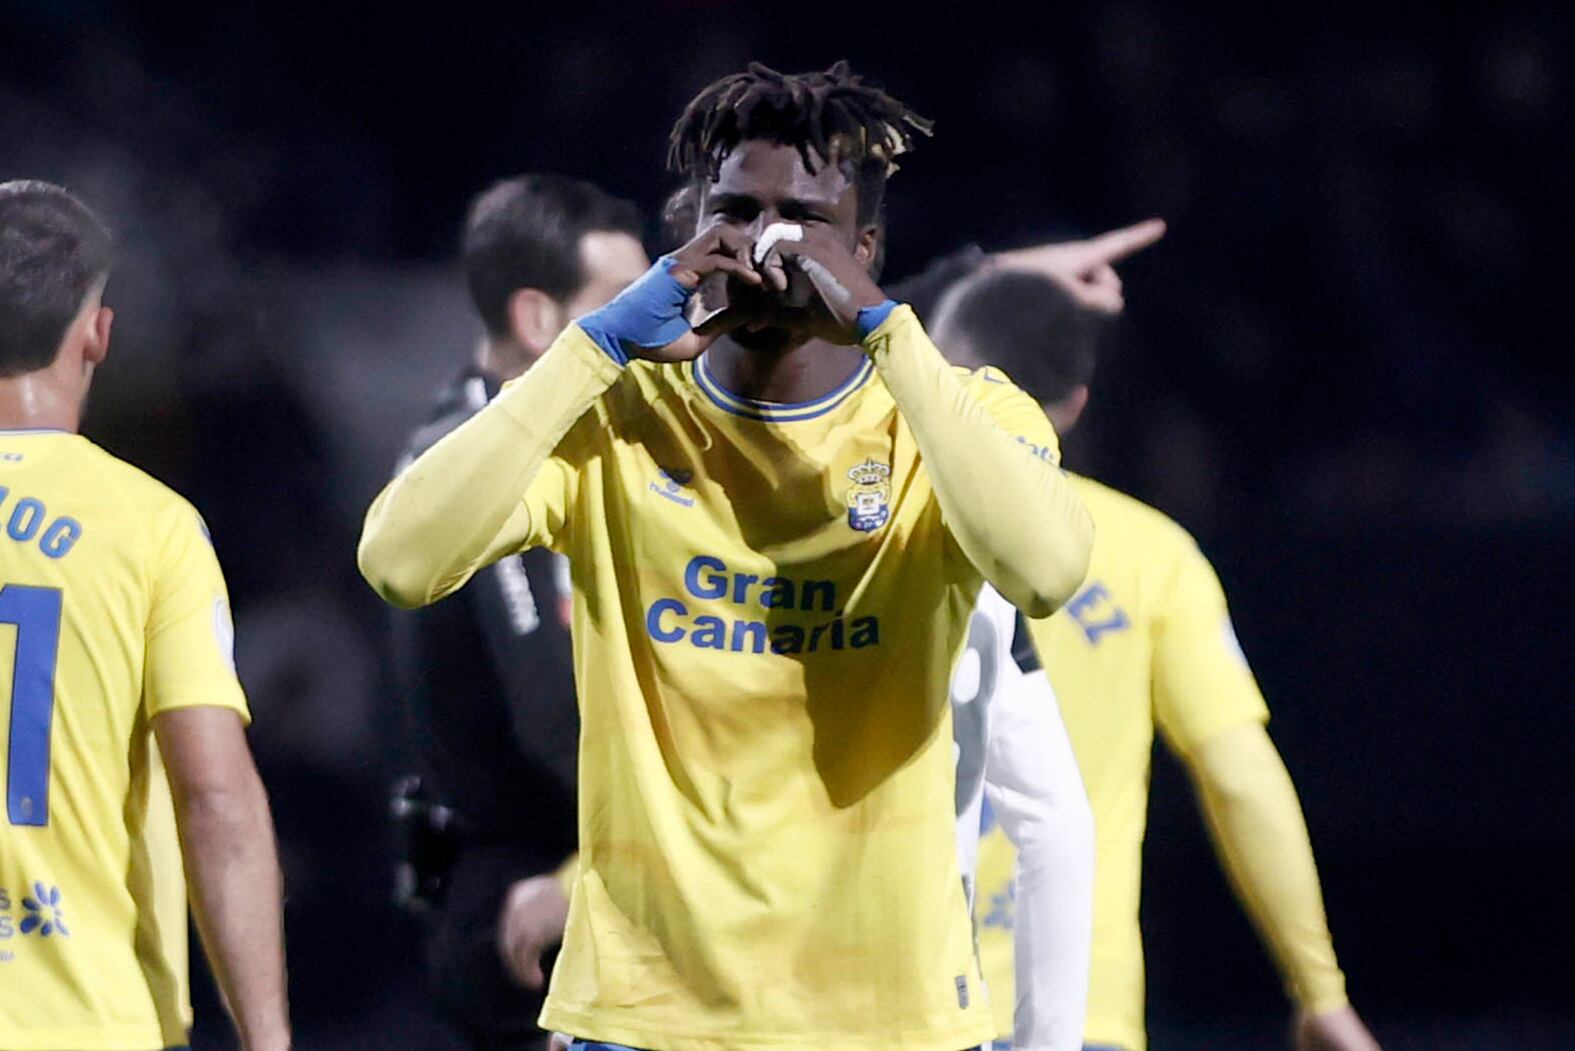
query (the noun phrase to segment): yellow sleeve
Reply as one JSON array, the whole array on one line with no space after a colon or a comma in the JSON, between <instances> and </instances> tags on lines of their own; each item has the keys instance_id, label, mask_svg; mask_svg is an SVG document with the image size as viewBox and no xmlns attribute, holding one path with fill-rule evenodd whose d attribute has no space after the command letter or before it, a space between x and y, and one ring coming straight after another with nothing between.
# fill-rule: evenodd
<instances>
[{"instance_id":1,"label":"yellow sleeve","mask_svg":"<svg viewBox=\"0 0 1575 1051\"><path fill-rule=\"evenodd\" d=\"M621 372L621 368L576 325L570 325L527 373L508 384L489 405L423 453L383 489L366 514L357 559L364 577L387 601L406 608L429 604L457 590L478 570L508 554L534 546L558 546L574 500L575 451L559 445Z\"/></svg>"},{"instance_id":2,"label":"yellow sleeve","mask_svg":"<svg viewBox=\"0 0 1575 1051\"><path fill-rule=\"evenodd\" d=\"M1218 734L1188 755L1189 768L1202 797L1212 835L1237 894L1272 952L1291 999L1303 1010L1316 1013L1347 1005L1345 978L1338 965L1327 924L1318 876L1303 813L1285 766L1262 724L1250 723Z\"/></svg>"},{"instance_id":3,"label":"yellow sleeve","mask_svg":"<svg viewBox=\"0 0 1575 1051\"><path fill-rule=\"evenodd\" d=\"M233 665L234 632L226 587L214 549L197 512L182 500L157 519L159 526L150 567L150 604L146 628L146 655L143 680L143 700L149 717L174 709L197 706L232 708L249 721L249 711Z\"/></svg>"},{"instance_id":4,"label":"yellow sleeve","mask_svg":"<svg viewBox=\"0 0 1575 1051\"><path fill-rule=\"evenodd\" d=\"M1229 618L1224 592L1213 569L1191 538L1184 535L1171 572L1154 601L1153 705L1156 722L1169 743L1185 755L1221 731L1245 722L1267 722L1267 707L1239 645Z\"/></svg>"},{"instance_id":5,"label":"yellow sleeve","mask_svg":"<svg viewBox=\"0 0 1575 1051\"><path fill-rule=\"evenodd\" d=\"M975 378L978 394L945 362L909 306L898 306L863 342L912 430L947 527L965 557L1006 599L1032 617L1047 616L1073 595L1087 571L1093 536L1092 519L1057 465L1059 451L1054 432L1040 407L1001 376Z\"/></svg>"},{"instance_id":6,"label":"yellow sleeve","mask_svg":"<svg viewBox=\"0 0 1575 1051\"><path fill-rule=\"evenodd\" d=\"M1185 759L1199 791L1215 844L1239 897L1270 948L1293 1000L1304 1009L1318 1012L1346 1004L1344 977L1336 962L1305 821L1291 780L1265 729L1268 711L1230 624L1225 597L1216 574L1190 538L1185 538L1166 586L1155 602L1154 712L1162 734Z\"/></svg>"}]
</instances>

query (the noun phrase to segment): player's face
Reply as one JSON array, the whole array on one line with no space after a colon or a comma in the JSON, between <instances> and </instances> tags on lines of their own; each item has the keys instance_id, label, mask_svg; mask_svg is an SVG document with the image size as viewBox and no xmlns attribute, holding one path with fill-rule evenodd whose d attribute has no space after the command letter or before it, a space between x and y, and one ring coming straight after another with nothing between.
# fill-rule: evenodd
<instances>
[{"instance_id":1,"label":"player's face","mask_svg":"<svg viewBox=\"0 0 1575 1051\"><path fill-rule=\"evenodd\" d=\"M821 164L810 173L796 147L763 141L748 141L739 146L723 160L716 179L705 186L697 216L700 228L717 221L733 225L757 240L764 228L780 221L829 229L853 251L862 237L873 237L873 227L862 230L858 222L857 188L836 164ZM734 341L750 349L778 350L804 341L803 329L807 308L790 304L794 291L791 286L786 296L734 282L729 285L729 299L761 318L761 323L733 332Z\"/></svg>"},{"instance_id":2,"label":"player's face","mask_svg":"<svg viewBox=\"0 0 1575 1051\"><path fill-rule=\"evenodd\" d=\"M595 231L582 236L579 247L581 268L586 280L582 288L564 306L564 323L602 307L647 270L651 264L640 241L629 233L610 231Z\"/></svg>"}]
</instances>

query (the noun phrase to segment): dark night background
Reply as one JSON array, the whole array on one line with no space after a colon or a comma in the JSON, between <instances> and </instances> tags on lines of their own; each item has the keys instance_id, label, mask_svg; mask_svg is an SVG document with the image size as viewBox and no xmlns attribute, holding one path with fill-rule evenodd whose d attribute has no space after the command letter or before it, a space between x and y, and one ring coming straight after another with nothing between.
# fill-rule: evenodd
<instances>
[{"instance_id":1,"label":"dark night background","mask_svg":"<svg viewBox=\"0 0 1575 1051\"><path fill-rule=\"evenodd\" d=\"M258 756L275 801L288 879L292 994L301 1048L445 1047L420 1006L416 931L388 905L390 843L383 816L394 716L381 676L382 611L352 564L359 518L433 386L457 369L475 335L451 256L465 201L494 178L529 169L579 174L653 209L673 183L661 170L667 127L694 90L752 58L798 70L845 57L938 124L891 186L891 275L972 241L1000 249L1164 215L1171 234L1123 268L1130 307L1111 335L1087 425L1067 442L1067 461L1162 507L1194 532L1218 566L1306 810L1351 996L1388 1048L1575 1048L1570 990L1575 821L1569 652L1575 641L1575 381L1570 300L1575 82L1566 4L1177 6L1145 1L1004 7L722 2L529 5L130 4L113 0L0 0L0 175L66 182L109 219L119 238L116 354L97 387L88 433L189 495L207 515L231 581ZM1144 908L1156 1048L1270 1047L1279 1043L1287 1012L1274 975L1215 868L1184 778L1163 758L1156 770ZM225 1047L225 1026L204 984L196 1047Z\"/></svg>"}]
</instances>

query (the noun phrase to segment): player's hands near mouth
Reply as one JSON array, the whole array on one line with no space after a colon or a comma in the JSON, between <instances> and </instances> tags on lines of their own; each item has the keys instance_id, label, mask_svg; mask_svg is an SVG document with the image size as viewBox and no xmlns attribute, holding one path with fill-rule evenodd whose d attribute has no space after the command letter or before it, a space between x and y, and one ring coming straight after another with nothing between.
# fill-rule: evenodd
<instances>
[{"instance_id":1,"label":"player's hands near mouth","mask_svg":"<svg viewBox=\"0 0 1575 1051\"><path fill-rule=\"evenodd\" d=\"M669 273L688 291L694 291L706 276L717 271L726 272L752 285L761 285L761 279L752 262L754 243L748 235L726 223L716 222L705 228L692 240L668 256L673 262Z\"/></svg>"},{"instance_id":2,"label":"player's hands near mouth","mask_svg":"<svg viewBox=\"0 0 1575 1051\"><path fill-rule=\"evenodd\" d=\"M706 276L720 271L748 285L761 286L764 280L751 261L752 240L741 231L716 223L671 255L662 257L641 277L618 294L611 302L577 320L579 327L620 363L632 357L671 362L693 359L727 329L726 325L703 336L693 331L684 313L690 298Z\"/></svg>"},{"instance_id":3,"label":"player's hands near mouth","mask_svg":"<svg viewBox=\"0 0 1575 1051\"><path fill-rule=\"evenodd\" d=\"M1350 1006L1314 1013L1302 1013L1297 1018L1294 1031L1294 1051L1380 1051L1379 1045Z\"/></svg>"},{"instance_id":4,"label":"player's hands near mouth","mask_svg":"<svg viewBox=\"0 0 1575 1051\"><path fill-rule=\"evenodd\" d=\"M868 273L867 266L856 258L854 251L829 230L807 225L780 223L766 228L752 255L769 289L782 296L788 292L791 267L806 275L817 299L803 315L806 334L834 343L848 345L860 342L857 323L860 310L882 304L887 298Z\"/></svg>"}]
</instances>

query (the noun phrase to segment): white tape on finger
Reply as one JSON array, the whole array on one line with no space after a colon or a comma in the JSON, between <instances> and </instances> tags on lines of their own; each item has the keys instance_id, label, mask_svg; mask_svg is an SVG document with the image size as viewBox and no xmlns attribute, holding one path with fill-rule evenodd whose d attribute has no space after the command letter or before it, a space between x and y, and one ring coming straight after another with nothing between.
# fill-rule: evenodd
<instances>
[{"instance_id":1,"label":"white tape on finger","mask_svg":"<svg viewBox=\"0 0 1575 1051\"><path fill-rule=\"evenodd\" d=\"M754 246L753 261L758 266L778 242L785 241L800 242L803 238L803 227L797 224L781 222L771 224L762 232L761 236Z\"/></svg>"},{"instance_id":2,"label":"white tape on finger","mask_svg":"<svg viewBox=\"0 0 1575 1051\"><path fill-rule=\"evenodd\" d=\"M798 260L800 267L836 314L845 317L856 317L857 313L852 294L833 273L817 260L802 255Z\"/></svg>"}]
</instances>

